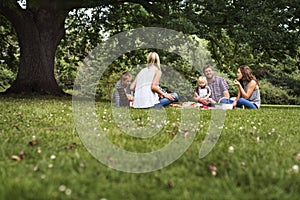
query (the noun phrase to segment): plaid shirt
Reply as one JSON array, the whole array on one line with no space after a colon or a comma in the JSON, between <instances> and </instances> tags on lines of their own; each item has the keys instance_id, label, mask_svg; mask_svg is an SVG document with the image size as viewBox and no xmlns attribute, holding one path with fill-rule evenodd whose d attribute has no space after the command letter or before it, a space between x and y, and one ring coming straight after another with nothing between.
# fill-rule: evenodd
<instances>
[{"instance_id":1,"label":"plaid shirt","mask_svg":"<svg viewBox=\"0 0 300 200\"><path fill-rule=\"evenodd\" d=\"M214 76L213 79L214 80L210 83L208 83L209 88L210 86L211 92L211 96L210 96L213 100L217 102L223 97L224 97L224 91L227 91L229 89L228 85L225 80L224 78L218 76Z\"/></svg>"},{"instance_id":2,"label":"plaid shirt","mask_svg":"<svg viewBox=\"0 0 300 200\"><path fill-rule=\"evenodd\" d=\"M122 85L122 83L120 79L115 86L114 95L114 99L115 105L119 107L120 106L128 106L129 104L128 97L127 99L127 94L130 94L130 83L125 89Z\"/></svg>"}]
</instances>

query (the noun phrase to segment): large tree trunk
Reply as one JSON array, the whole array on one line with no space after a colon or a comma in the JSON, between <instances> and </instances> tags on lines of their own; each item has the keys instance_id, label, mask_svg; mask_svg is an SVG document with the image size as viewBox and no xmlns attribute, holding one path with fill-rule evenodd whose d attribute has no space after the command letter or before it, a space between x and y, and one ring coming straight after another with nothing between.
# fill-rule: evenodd
<instances>
[{"instance_id":1,"label":"large tree trunk","mask_svg":"<svg viewBox=\"0 0 300 200\"><path fill-rule=\"evenodd\" d=\"M64 23L69 11L73 9L85 7L95 7L101 5L107 5L115 3L123 3L128 1L124 0L48 0L34 0L26 1L26 9L22 9L17 2L17 0L0 0L0 14L4 15L12 24L17 33L20 49L20 60L18 73L16 79L10 88L4 93L25 94L37 93L42 94L62 95L64 94L63 90L59 87L55 79L54 72L54 62L56 49L64 34ZM139 3L147 9L157 14L160 8L145 0L129 0L128 2Z\"/></svg>"},{"instance_id":2,"label":"large tree trunk","mask_svg":"<svg viewBox=\"0 0 300 200\"><path fill-rule=\"evenodd\" d=\"M18 73L16 79L11 86L5 93L12 94L27 94L36 93L40 94L63 95L64 93L62 89L58 85L55 79L54 71L55 53L58 45L64 35L64 24L67 12L64 13L60 10L59 12L52 9L39 9L35 11L22 12L22 15L14 15L11 19L17 33L20 49L20 60Z\"/></svg>"}]
</instances>

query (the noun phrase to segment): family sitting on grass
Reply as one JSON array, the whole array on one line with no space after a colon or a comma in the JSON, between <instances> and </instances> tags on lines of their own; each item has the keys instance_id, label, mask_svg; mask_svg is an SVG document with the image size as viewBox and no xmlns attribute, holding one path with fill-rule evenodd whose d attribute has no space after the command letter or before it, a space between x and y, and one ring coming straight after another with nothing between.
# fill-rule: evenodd
<instances>
[{"instance_id":1,"label":"family sitting on grass","mask_svg":"<svg viewBox=\"0 0 300 200\"><path fill-rule=\"evenodd\" d=\"M194 92L194 100L205 107L214 107L217 103L226 104L232 104L233 108L245 108L258 109L260 106L260 98L259 83L253 75L251 69L245 65L239 67L237 71L237 79L234 80L234 85L238 87L238 93L236 98L231 98L228 91L229 87L225 79L219 76L215 76L211 65L206 65L203 70L204 76L199 77L197 86ZM143 68L138 74L132 84L130 84L132 78L131 74L127 72L123 74L121 78L116 85L114 95L115 102L116 106L129 106L128 99L133 98L133 108L161 108L169 105L179 100L177 93L167 93L159 86L159 82L162 75L159 56L156 52L149 52L147 59L147 67ZM130 91L134 91L134 97L129 95ZM123 96L125 100L122 99Z\"/></svg>"}]
</instances>

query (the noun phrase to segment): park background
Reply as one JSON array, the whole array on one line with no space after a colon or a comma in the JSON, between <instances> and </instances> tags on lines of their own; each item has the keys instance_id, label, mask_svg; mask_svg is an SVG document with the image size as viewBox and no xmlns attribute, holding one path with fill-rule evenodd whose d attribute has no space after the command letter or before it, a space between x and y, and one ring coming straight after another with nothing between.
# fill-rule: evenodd
<instances>
[{"instance_id":1,"label":"park background","mask_svg":"<svg viewBox=\"0 0 300 200\"><path fill-rule=\"evenodd\" d=\"M184 0L180 1L114 0L103 1L87 0L48 0L32 1L0 0L0 64L1 116L0 199L299 199L300 178L299 173L299 138L300 70L299 54L300 50L300 4L295 0L268 1L264 0ZM201 111L199 131L193 144L183 156L167 168L155 172L143 174L128 174L108 168L100 163L89 154L77 135L72 117L72 103L69 94L73 93L73 85L78 69L83 66L83 59L100 43L109 37L127 30L143 27L162 27L178 31L190 36L206 48L219 72L229 83L231 97L237 92L233 84L238 66L245 64L251 67L260 84L263 107L259 111L243 110L235 110L227 111L224 129L215 149L205 159L199 159L198 151L210 123L211 111ZM110 109L110 99L113 88L123 71L133 71L136 66L146 63L145 56L150 49L128 52L113 62L98 82L96 97L100 124L106 128L108 137L117 144L131 151L149 151L159 148L181 131L177 128L179 110L171 108L166 109L170 117L167 124L171 125L147 143L127 137L114 124ZM194 86L200 73L179 56L154 48L159 53L162 63L175 69ZM131 111L133 118L138 124L147 119L147 114ZM217 170L216 175L211 172L214 166Z\"/></svg>"}]
</instances>

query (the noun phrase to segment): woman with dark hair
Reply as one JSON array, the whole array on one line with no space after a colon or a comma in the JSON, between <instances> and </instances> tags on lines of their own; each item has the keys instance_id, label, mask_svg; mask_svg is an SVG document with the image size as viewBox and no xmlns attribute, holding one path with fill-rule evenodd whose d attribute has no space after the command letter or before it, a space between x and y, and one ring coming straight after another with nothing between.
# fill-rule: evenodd
<instances>
[{"instance_id":1,"label":"woman with dark hair","mask_svg":"<svg viewBox=\"0 0 300 200\"><path fill-rule=\"evenodd\" d=\"M238 68L237 77L237 79L233 81L235 85L238 86L238 94L236 99L234 100L233 105L235 107L243 107L247 108L256 109L260 108L260 102L261 104L259 85L258 81L256 79L252 73L252 71L249 66L243 65Z\"/></svg>"}]
</instances>

